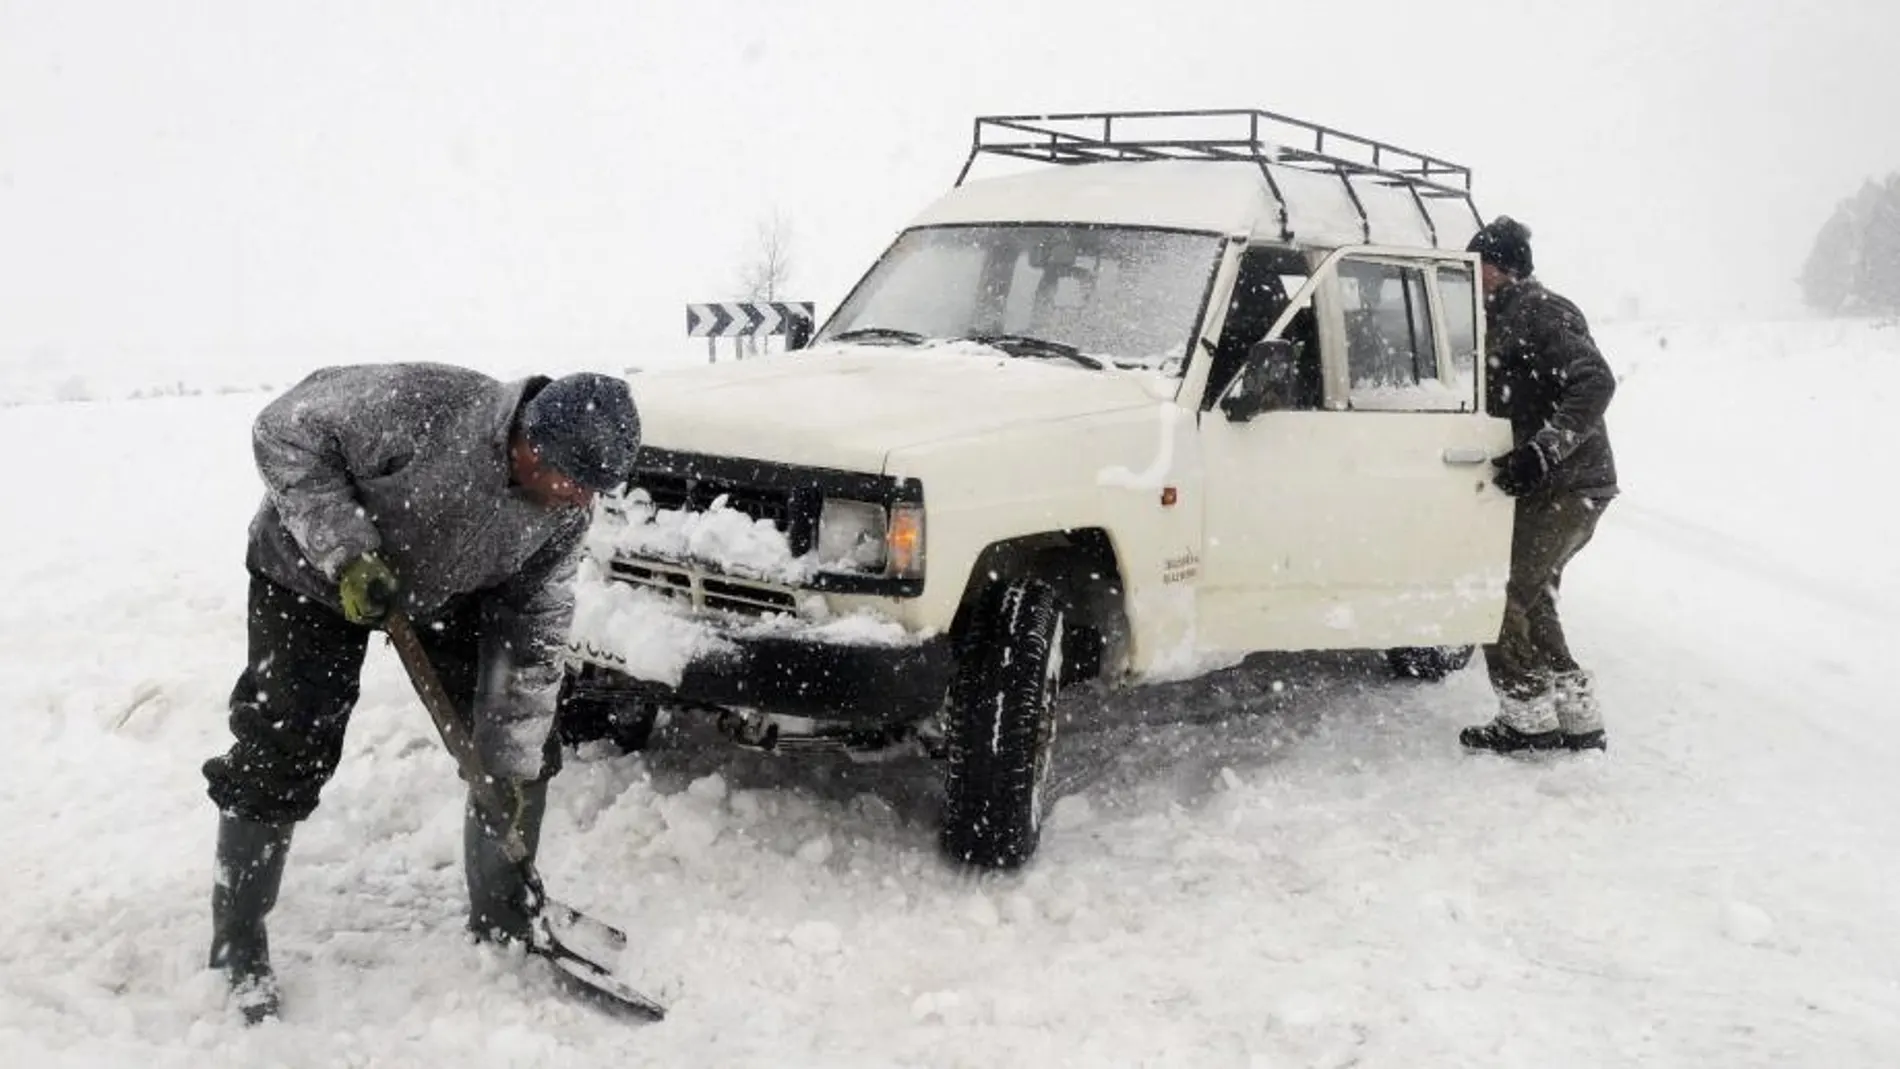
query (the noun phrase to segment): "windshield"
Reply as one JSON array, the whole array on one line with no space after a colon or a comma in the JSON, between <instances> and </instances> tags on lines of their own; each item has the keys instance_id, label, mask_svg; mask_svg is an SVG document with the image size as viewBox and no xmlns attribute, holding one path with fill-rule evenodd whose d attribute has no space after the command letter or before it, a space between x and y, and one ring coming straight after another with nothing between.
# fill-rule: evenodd
<instances>
[{"instance_id":1,"label":"windshield","mask_svg":"<svg viewBox=\"0 0 1900 1069\"><path fill-rule=\"evenodd\" d=\"M818 341L830 339L912 345L931 339L1028 339L1126 366L1184 365L1222 244L1217 236L1138 228L1071 225L983 225L919 228L903 233L839 310Z\"/></svg>"}]
</instances>

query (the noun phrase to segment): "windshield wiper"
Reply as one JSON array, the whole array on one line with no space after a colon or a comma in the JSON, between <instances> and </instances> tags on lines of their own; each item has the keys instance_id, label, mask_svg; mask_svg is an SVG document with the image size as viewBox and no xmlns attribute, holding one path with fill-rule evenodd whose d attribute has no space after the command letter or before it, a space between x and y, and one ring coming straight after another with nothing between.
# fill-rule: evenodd
<instances>
[{"instance_id":1,"label":"windshield wiper","mask_svg":"<svg viewBox=\"0 0 1900 1069\"><path fill-rule=\"evenodd\" d=\"M964 339L995 347L1013 356L1057 357L1069 360L1093 369L1103 369L1106 365L1099 359L1082 353L1074 346L1022 334L981 334L968 336Z\"/></svg>"},{"instance_id":2,"label":"windshield wiper","mask_svg":"<svg viewBox=\"0 0 1900 1069\"><path fill-rule=\"evenodd\" d=\"M842 342L859 341L869 341L898 342L910 345L917 345L926 340L925 336L916 332L895 328L871 326L851 329L832 336L829 340Z\"/></svg>"}]
</instances>

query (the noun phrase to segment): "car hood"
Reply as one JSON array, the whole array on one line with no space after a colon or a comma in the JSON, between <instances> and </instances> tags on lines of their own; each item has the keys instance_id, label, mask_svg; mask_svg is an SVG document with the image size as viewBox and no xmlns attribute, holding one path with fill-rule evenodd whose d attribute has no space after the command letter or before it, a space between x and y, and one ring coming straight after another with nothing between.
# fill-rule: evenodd
<instances>
[{"instance_id":1,"label":"car hood","mask_svg":"<svg viewBox=\"0 0 1900 1069\"><path fill-rule=\"evenodd\" d=\"M869 472L881 472L890 452L923 444L989 433L1026 423L1051 422L1151 405L1174 398L1176 381L1151 371L1094 370L1062 360L1012 357L976 343L946 343L923 346L827 346L735 362L643 372L630 380L641 416L643 445L655 448Z\"/></svg>"}]
</instances>

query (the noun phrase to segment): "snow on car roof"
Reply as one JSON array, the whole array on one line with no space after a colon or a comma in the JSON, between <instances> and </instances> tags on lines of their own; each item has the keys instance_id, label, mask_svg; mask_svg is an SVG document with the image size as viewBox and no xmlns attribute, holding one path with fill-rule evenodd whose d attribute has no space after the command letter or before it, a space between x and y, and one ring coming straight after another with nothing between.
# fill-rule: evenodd
<instances>
[{"instance_id":1,"label":"snow on car roof","mask_svg":"<svg viewBox=\"0 0 1900 1069\"><path fill-rule=\"evenodd\" d=\"M1097 223L1240 234L1265 242L1282 242L1280 202L1258 164L1250 161L1119 161L1051 167L971 181L949 191L912 220L911 226L1012 222ZM1463 248L1478 225L1465 200L1423 198L1436 230L1436 240L1411 192L1362 176L1352 182L1367 220L1366 224L1340 176L1268 163L1285 204L1287 225L1295 245L1326 248L1367 243L1400 247Z\"/></svg>"}]
</instances>

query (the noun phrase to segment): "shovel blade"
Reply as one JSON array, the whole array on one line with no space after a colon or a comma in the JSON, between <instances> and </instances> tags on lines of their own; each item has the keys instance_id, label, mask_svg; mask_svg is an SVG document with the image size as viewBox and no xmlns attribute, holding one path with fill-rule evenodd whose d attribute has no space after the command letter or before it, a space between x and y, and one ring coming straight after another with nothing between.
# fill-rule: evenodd
<instances>
[{"instance_id":1,"label":"shovel blade","mask_svg":"<svg viewBox=\"0 0 1900 1069\"><path fill-rule=\"evenodd\" d=\"M548 900L541 910L552 936L580 956L596 961L615 961L629 944L626 934L618 928L582 913L558 901Z\"/></svg>"},{"instance_id":2,"label":"shovel blade","mask_svg":"<svg viewBox=\"0 0 1900 1069\"><path fill-rule=\"evenodd\" d=\"M667 1011L664 1004L630 986L603 964L584 956L543 929L531 951L548 961L559 984L570 993L615 1015L647 1021L663 1020Z\"/></svg>"}]
</instances>

